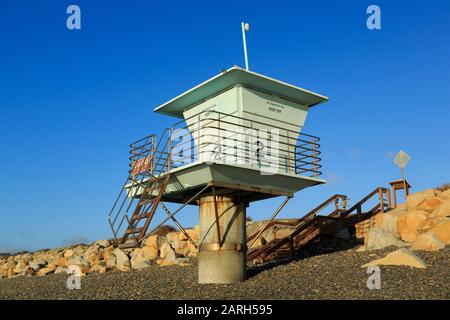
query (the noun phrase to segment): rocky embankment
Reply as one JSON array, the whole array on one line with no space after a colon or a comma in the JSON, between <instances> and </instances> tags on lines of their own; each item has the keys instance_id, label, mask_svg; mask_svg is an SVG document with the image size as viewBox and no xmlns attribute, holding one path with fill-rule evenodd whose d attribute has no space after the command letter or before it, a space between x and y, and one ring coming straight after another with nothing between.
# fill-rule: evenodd
<instances>
[{"instance_id":1,"label":"rocky embankment","mask_svg":"<svg viewBox=\"0 0 450 320\"><path fill-rule=\"evenodd\" d=\"M60 248L16 255L0 258L0 278L9 278L23 276L42 276L53 273L66 273L69 266L79 266L83 276L90 273L104 273L110 270L128 271L132 269L140 269L147 268L154 262L160 266L178 265L183 266L189 265L190 258L196 256L198 252L197 248L193 245L183 233L174 231L163 235L150 235L139 248L121 249L114 247L112 242L108 240L99 240L90 245L78 245L66 248ZM199 228L185 230L196 244L199 240Z\"/></svg>"},{"instance_id":2,"label":"rocky embankment","mask_svg":"<svg viewBox=\"0 0 450 320\"><path fill-rule=\"evenodd\" d=\"M374 261L363 266L371 265L407 265L419 268L426 268L426 262L415 255L414 251L422 251L433 252L441 250L450 244L450 189L443 191L435 189L430 189L410 195L409 195L405 204L401 204L396 208L386 213L380 213L368 220L362 222L356 225L356 236L359 238L364 238L364 245L358 251L367 251L380 250L389 247L396 247L401 248L396 251L390 253L385 257Z\"/></svg>"}]
</instances>

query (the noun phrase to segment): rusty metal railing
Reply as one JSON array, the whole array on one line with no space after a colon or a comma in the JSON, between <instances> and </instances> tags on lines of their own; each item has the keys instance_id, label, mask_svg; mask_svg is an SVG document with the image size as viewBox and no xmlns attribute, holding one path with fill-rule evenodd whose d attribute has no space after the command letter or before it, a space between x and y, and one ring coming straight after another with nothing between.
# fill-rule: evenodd
<instances>
[{"instance_id":1,"label":"rusty metal railing","mask_svg":"<svg viewBox=\"0 0 450 320\"><path fill-rule=\"evenodd\" d=\"M162 153L157 149L151 152L156 157L161 157L165 159L172 155L171 167L175 169L196 162L214 162L235 165L243 165L263 170L275 170L282 173L314 177L319 177L322 173L319 138L314 136L279 127L269 124L215 111L204 111L172 126L172 146L173 154ZM131 173L137 174L154 165L152 157L142 159L142 155L149 153L149 148L153 148L153 144L147 143L143 139L131 144L130 169ZM161 173L167 169L155 166L154 171Z\"/></svg>"}]
</instances>

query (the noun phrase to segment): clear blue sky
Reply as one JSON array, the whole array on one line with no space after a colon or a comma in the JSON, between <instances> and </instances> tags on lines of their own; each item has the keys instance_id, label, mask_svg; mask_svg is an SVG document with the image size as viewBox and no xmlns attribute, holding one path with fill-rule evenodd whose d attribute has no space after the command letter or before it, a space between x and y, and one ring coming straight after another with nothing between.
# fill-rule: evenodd
<instances>
[{"instance_id":1,"label":"clear blue sky","mask_svg":"<svg viewBox=\"0 0 450 320\"><path fill-rule=\"evenodd\" d=\"M111 237L106 216L127 174L128 143L150 133L157 133L174 122L171 118L153 113L154 107L229 67L243 64L240 22L244 19L252 24L247 38L251 70L330 96L330 102L313 109L309 114L304 131L322 138L324 176L330 183L299 192L281 215L296 218L334 193L345 193L355 201L378 185L384 185L400 176L400 171L392 162L392 155L401 149L413 155L406 174L415 190L433 187L450 180L450 1L206 1L113 1L57 0L28 1L2 0L0 15L0 252L58 246L70 243ZM382 12L382 30L369 31L366 27L366 7L371 4L380 5ZM66 7L71 4L80 5L82 13L82 30L70 31L66 28ZM281 199L251 205L249 215L257 219L268 217ZM196 224L197 214L194 208L179 215L186 226Z\"/></svg>"}]
</instances>

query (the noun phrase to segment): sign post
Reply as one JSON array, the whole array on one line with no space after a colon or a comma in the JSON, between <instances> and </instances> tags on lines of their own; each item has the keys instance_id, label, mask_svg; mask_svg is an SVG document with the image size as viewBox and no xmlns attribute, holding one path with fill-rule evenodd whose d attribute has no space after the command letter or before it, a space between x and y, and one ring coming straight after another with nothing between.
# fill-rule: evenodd
<instances>
[{"instance_id":1,"label":"sign post","mask_svg":"<svg viewBox=\"0 0 450 320\"><path fill-rule=\"evenodd\" d=\"M402 151L399 151L394 160L394 163L402 169L402 180L404 185L405 193L405 198L409 193L407 183L405 177L405 168L411 158L407 153L401 150Z\"/></svg>"}]
</instances>

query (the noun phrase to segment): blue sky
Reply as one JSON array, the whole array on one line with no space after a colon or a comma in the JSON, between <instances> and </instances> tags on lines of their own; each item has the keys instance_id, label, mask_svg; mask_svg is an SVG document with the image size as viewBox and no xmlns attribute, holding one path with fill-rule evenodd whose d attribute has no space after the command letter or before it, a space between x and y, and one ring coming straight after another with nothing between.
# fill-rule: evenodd
<instances>
[{"instance_id":1,"label":"blue sky","mask_svg":"<svg viewBox=\"0 0 450 320\"><path fill-rule=\"evenodd\" d=\"M415 191L450 182L450 144L449 140L450 108L450 1L443 1L206 1L110 1L58 0L27 1L7 0L2 2L0 13L0 231L0 252L58 246L81 241L87 242L111 236L106 216L127 174L128 143L150 133L157 133L174 123L174 119L153 113L154 107L229 67L243 64L240 22L246 19L252 26L247 38L251 70L327 95L331 101L310 111L304 131L322 138L323 170L328 184L299 192L281 215L297 218L334 193L345 193L354 201L376 187L399 177L401 172L392 162L393 155L401 149L413 156L406 173ZM249 209L249 215L256 219L267 218L282 199L254 203ZM366 29L366 8L371 4L380 5L382 15L382 30ZM69 31L66 27L66 7L71 4L80 5L82 30ZM196 224L197 211L193 208L180 215L181 221L188 226Z\"/></svg>"}]
</instances>

